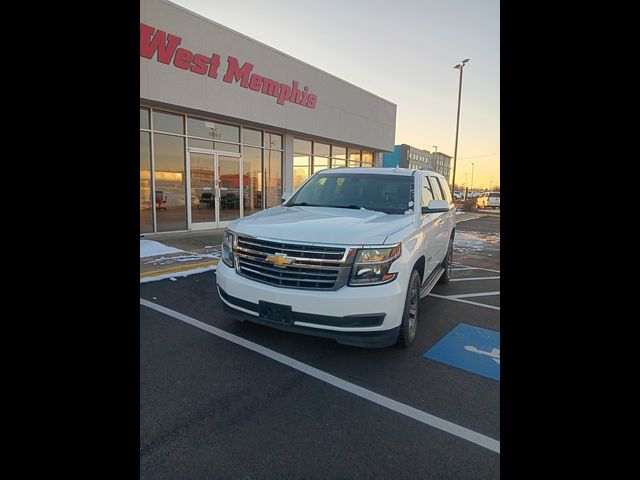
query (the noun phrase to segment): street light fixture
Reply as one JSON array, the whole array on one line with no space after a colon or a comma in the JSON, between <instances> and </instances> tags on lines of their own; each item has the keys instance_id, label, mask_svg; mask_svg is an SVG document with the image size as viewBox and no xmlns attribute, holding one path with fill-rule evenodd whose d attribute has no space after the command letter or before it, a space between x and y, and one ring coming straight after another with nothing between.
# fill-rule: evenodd
<instances>
[{"instance_id":1,"label":"street light fixture","mask_svg":"<svg viewBox=\"0 0 640 480\"><path fill-rule=\"evenodd\" d=\"M456 134L455 140L454 159L453 167L452 184L452 192L455 188L455 178L457 157L458 135L459 131L459 127L460 105L461 97L462 81L463 69L465 65L470 59L466 58L461 63L452 67L460 70L459 85L458 104L457 111Z\"/></svg>"}]
</instances>

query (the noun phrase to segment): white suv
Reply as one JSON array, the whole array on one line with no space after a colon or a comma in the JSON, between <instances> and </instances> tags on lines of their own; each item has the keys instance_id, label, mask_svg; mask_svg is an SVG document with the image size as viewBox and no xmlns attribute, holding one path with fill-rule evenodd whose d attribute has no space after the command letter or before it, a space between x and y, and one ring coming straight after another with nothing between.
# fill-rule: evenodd
<instances>
[{"instance_id":1,"label":"white suv","mask_svg":"<svg viewBox=\"0 0 640 480\"><path fill-rule=\"evenodd\" d=\"M298 188L284 204L231 222L224 235L222 257L217 269L217 289L226 311L241 320L247 320L284 330L332 338L343 344L383 347L398 343L406 347L415 340L420 298L426 296L436 283L449 281L455 225L455 207L445 178L436 172L394 168L338 168L317 172Z\"/></svg>"},{"instance_id":2,"label":"white suv","mask_svg":"<svg viewBox=\"0 0 640 480\"><path fill-rule=\"evenodd\" d=\"M477 199L476 204L476 208L482 209L493 208L493 209L500 208L500 192L485 192Z\"/></svg>"}]
</instances>

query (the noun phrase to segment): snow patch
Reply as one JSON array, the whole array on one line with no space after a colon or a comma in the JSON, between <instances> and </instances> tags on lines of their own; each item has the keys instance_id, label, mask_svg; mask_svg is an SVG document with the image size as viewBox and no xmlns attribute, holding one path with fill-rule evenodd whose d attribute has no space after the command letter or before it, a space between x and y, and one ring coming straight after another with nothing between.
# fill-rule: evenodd
<instances>
[{"instance_id":1,"label":"snow patch","mask_svg":"<svg viewBox=\"0 0 640 480\"><path fill-rule=\"evenodd\" d=\"M140 258L176 253L180 253L185 251L176 248L167 246L159 242L150 240L140 240Z\"/></svg>"},{"instance_id":2,"label":"snow patch","mask_svg":"<svg viewBox=\"0 0 640 480\"><path fill-rule=\"evenodd\" d=\"M463 251L500 250L500 235L493 233L463 232L456 232L454 239L454 245L458 250Z\"/></svg>"},{"instance_id":3,"label":"snow patch","mask_svg":"<svg viewBox=\"0 0 640 480\"><path fill-rule=\"evenodd\" d=\"M221 252L205 253L202 254L189 252L184 252L189 254L187 255L183 255L167 257L164 256L147 261L144 263L156 266L159 265L165 265L170 264L176 262L188 262L200 260L205 259L221 259Z\"/></svg>"}]
</instances>

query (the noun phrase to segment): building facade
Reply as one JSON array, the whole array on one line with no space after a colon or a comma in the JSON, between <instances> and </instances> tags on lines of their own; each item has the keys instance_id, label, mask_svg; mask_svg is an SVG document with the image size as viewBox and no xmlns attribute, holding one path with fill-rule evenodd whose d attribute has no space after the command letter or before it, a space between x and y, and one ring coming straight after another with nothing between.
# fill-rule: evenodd
<instances>
[{"instance_id":1,"label":"building facade","mask_svg":"<svg viewBox=\"0 0 640 480\"><path fill-rule=\"evenodd\" d=\"M394 151L389 153L384 153L382 157L382 167L394 167L411 168L435 171L443 175L448 181L450 180L451 162L452 157L440 152L433 152L416 148L406 144L394 145Z\"/></svg>"},{"instance_id":2,"label":"building facade","mask_svg":"<svg viewBox=\"0 0 640 480\"><path fill-rule=\"evenodd\" d=\"M282 193L292 191L314 172L324 168L381 166L383 152L392 151L395 137L396 105L319 69L165 0L141 0L140 9L140 233L146 233L221 228L234 219L280 204Z\"/></svg>"}]
</instances>

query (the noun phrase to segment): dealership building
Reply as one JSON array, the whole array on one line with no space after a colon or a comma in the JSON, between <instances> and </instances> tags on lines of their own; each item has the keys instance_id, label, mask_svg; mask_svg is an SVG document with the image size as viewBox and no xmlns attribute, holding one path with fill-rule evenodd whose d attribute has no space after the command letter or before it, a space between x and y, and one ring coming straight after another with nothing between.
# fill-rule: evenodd
<instances>
[{"instance_id":1,"label":"dealership building","mask_svg":"<svg viewBox=\"0 0 640 480\"><path fill-rule=\"evenodd\" d=\"M231 221L281 203L281 193L292 191L314 172L325 168L382 166L382 153L393 151L395 138L396 105L319 69L165 0L141 0L140 9L140 234L148 233L221 228Z\"/></svg>"}]
</instances>

